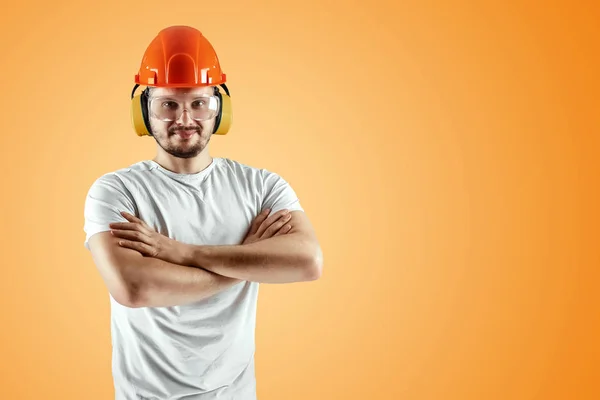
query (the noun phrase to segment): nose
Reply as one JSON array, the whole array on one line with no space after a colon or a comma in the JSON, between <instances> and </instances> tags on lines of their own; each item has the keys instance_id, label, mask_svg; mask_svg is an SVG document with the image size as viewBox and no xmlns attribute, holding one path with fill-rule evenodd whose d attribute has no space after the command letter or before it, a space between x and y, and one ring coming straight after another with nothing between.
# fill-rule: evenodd
<instances>
[{"instance_id":1,"label":"nose","mask_svg":"<svg viewBox=\"0 0 600 400\"><path fill-rule=\"evenodd\" d=\"M176 122L183 125L187 125L188 123L192 122L192 119L188 110L184 108L179 118Z\"/></svg>"}]
</instances>

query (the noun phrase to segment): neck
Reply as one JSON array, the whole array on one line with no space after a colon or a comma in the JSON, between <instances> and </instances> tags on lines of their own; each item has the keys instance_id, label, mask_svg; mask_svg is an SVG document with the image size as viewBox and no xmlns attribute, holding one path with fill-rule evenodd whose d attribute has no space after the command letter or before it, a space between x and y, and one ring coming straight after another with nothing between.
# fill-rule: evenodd
<instances>
[{"instance_id":1,"label":"neck","mask_svg":"<svg viewBox=\"0 0 600 400\"><path fill-rule=\"evenodd\" d=\"M175 157L163 151L159 151L153 160L164 168L173 172L183 174L192 174L200 172L206 168L211 164L212 160L207 147L201 153L194 157L190 158L181 158Z\"/></svg>"}]
</instances>

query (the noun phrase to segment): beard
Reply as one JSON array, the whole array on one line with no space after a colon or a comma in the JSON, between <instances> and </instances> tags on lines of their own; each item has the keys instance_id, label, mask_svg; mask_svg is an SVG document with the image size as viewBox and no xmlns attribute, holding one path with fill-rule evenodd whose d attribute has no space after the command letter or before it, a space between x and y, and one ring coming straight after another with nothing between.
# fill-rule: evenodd
<instances>
[{"instance_id":1,"label":"beard","mask_svg":"<svg viewBox=\"0 0 600 400\"><path fill-rule=\"evenodd\" d=\"M159 137L152 135L157 143L164 151L173 156L179 158L192 158L197 156L205 149L209 142L211 135L206 136L203 128L195 126L196 127L177 127L171 128L164 134ZM171 138L179 131L194 131L196 135L191 138L178 144L172 143ZM188 144L193 141L195 144Z\"/></svg>"}]
</instances>

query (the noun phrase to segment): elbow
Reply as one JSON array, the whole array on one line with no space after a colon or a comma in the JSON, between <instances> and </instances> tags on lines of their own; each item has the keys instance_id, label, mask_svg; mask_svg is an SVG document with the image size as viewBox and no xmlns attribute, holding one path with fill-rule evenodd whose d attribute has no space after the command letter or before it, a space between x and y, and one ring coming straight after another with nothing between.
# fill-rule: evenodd
<instances>
[{"instance_id":1,"label":"elbow","mask_svg":"<svg viewBox=\"0 0 600 400\"><path fill-rule=\"evenodd\" d=\"M111 293L115 301L121 305L128 308L137 308L146 307L144 298L146 298L142 294L141 286L138 284L134 284L130 282L123 282L119 287L114 289Z\"/></svg>"},{"instance_id":2,"label":"elbow","mask_svg":"<svg viewBox=\"0 0 600 400\"><path fill-rule=\"evenodd\" d=\"M321 248L317 245L314 249L309 256L305 265L305 281L314 281L320 279L322 275L323 267L323 254Z\"/></svg>"}]
</instances>

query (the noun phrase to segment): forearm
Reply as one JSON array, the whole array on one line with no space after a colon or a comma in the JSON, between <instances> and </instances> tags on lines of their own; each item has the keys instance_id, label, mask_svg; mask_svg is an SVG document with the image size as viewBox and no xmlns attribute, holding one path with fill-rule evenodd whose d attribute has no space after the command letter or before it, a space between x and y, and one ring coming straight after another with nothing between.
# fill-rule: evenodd
<instances>
[{"instance_id":1,"label":"forearm","mask_svg":"<svg viewBox=\"0 0 600 400\"><path fill-rule=\"evenodd\" d=\"M222 276L203 269L174 264L155 258L141 256L123 270L129 288L128 305L132 307L164 307L181 305L199 301L217 293L242 281L234 278Z\"/></svg>"},{"instance_id":2,"label":"forearm","mask_svg":"<svg viewBox=\"0 0 600 400\"><path fill-rule=\"evenodd\" d=\"M265 283L287 283L319 279L322 258L320 248L316 241L300 234L289 234L271 238L250 244L236 245L206 246L193 246L191 251L190 264L194 266L203 268L223 276L249 281Z\"/></svg>"}]
</instances>

